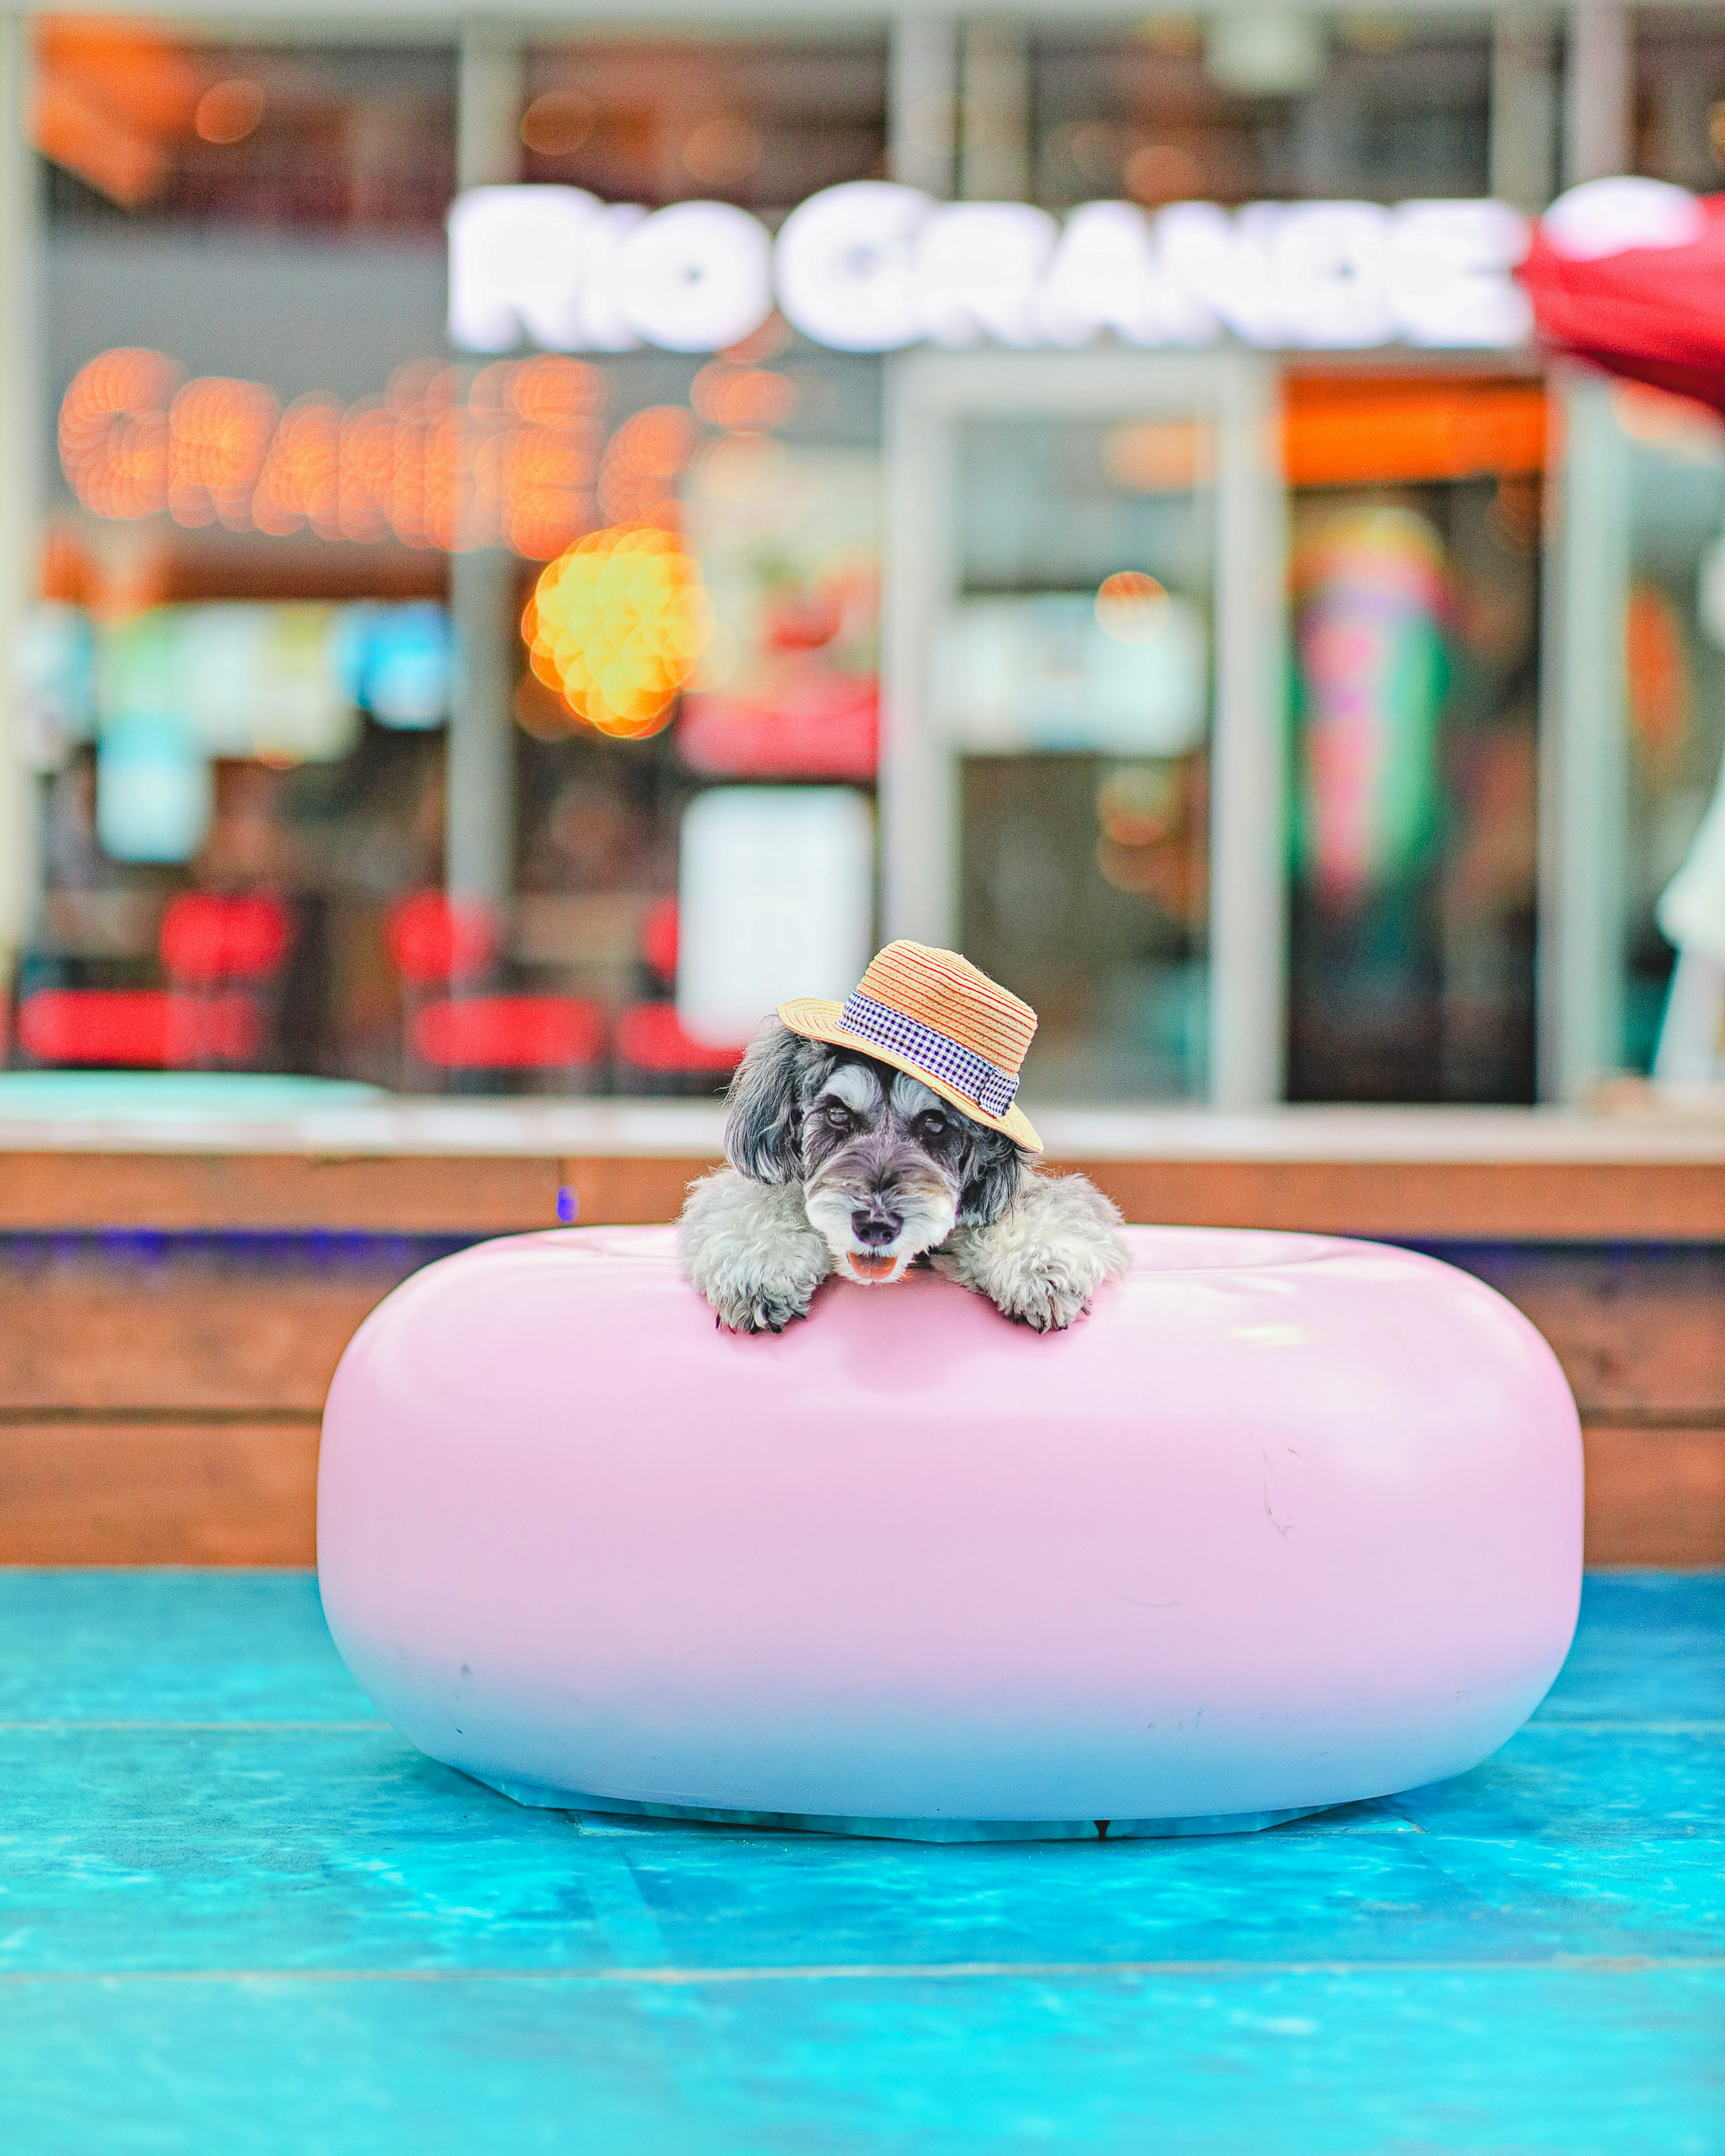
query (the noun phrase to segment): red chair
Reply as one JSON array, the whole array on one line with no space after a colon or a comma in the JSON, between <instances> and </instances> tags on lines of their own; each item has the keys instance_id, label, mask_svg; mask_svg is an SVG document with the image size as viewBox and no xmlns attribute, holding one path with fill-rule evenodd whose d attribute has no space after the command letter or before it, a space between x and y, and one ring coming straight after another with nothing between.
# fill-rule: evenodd
<instances>
[{"instance_id":1,"label":"red chair","mask_svg":"<svg viewBox=\"0 0 1725 2156\"><path fill-rule=\"evenodd\" d=\"M439 891L422 891L398 902L389 913L386 932L390 954L403 981L424 989L470 980L483 973L496 958L501 938L495 913L480 901L453 901Z\"/></svg>"},{"instance_id":2,"label":"red chair","mask_svg":"<svg viewBox=\"0 0 1725 2156\"><path fill-rule=\"evenodd\" d=\"M641 952L646 964L652 973L668 984L675 982L680 947L680 918L676 899L668 896L659 900L645 916L641 930Z\"/></svg>"},{"instance_id":3,"label":"red chair","mask_svg":"<svg viewBox=\"0 0 1725 2156\"><path fill-rule=\"evenodd\" d=\"M175 899L164 912L159 947L171 995L191 1003L249 1004L254 1016L249 1027L234 1018L227 1024L213 1016L194 1027L190 1050L194 1066L255 1061L273 1028L275 994L293 941L292 916L281 900L266 894L228 895L193 891ZM235 1055L217 1045L230 1038L249 1038L251 1046Z\"/></svg>"},{"instance_id":4,"label":"red chair","mask_svg":"<svg viewBox=\"0 0 1725 2156\"><path fill-rule=\"evenodd\" d=\"M257 1057L264 1039L261 1014L251 997L234 993L197 998L161 990L51 989L32 994L21 1004L18 1023L18 1044L37 1061L56 1065L184 1069L247 1065Z\"/></svg>"},{"instance_id":5,"label":"red chair","mask_svg":"<svg viewBox=\"0 0 1725 2156\"><path fill-rule=\"evenodd\" d=\"M621 1090L634 1092L711 1092L729 1076L745 1052L742 1045L715 1046L696 1040L681 1027L675 1004L666 1000L639 1004L624 1011L619 1019L613 1040Z\"/></svg>"},{"instance_id":6,"label":"red chair","mask_svg":"<svg viewBox=\"0 0 1725 2156\"><path fill-rule=\"evenodd\" d=\"M292 942L291 920L287 909L277 898L262 894L227 896L194 891L175 898L164 912L160 937L161 956L170 978L202 985L271 981L280 973Z\"/></svg>"},{"instance_id":7,"label":"red chair","mask_svg":"<svg viewBox=\"0 0 1725 2156\"><path fill-rule=\"evenodd\" d=\"M598 1005L572 997L481 992L479 985L497 961L502 938L494 911L479 901L451 899L440 892L423 891L403 900L392 910L386 927L388 947L403 987L403 1061L408 1079L452 1078L461 1075L554 1074L570 1090L588 1090L604 1056L605 1028Z\"/></svg>"},{"instance_id":8,"label":"red chair","mask_svg":"<svg viewBox=\"0 0 1725 2156\"><path fill-rule=\"evenodd\" d=\"M604 1029L597 1007L574 998L494 995L467 999L448 999L428 1004L413 1014L408 1032L413 1050L425 1063L441 1070L520 1070L588 1067L598 1063L604 1049Z\"/></svg>"},{"instance_id":9,"label":"red chair","mask_svg":"<svg viewBox=\"0 0 1725 2156\"><path fill-rule=\"evenodd\" d=\"M23 1000L17 1017L18 1045L33 1060L49 1064L167 1069L253 1068L262 1060L270 1037L271 995L292 943L292 921L287 908L275 896L192 892L175 899L164 912L158 947L168 986L160 989L59 988L39 991Z\"/></svg>"}]
</instances>

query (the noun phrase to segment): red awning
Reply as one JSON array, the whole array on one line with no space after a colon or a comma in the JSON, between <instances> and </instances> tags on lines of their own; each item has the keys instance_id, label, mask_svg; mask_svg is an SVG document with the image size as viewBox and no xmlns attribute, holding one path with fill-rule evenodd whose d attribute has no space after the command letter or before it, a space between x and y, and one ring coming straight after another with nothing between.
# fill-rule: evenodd
<instances>
[{"instance_id":1,"label":"red awning","mask_svg":"<svg viewBox=\"0 0 1725 2156\"><path fill-rule=\"evenodd\" d=\"M1683 201L1679 190L1643 181L1614 180L1571 190L1540 223L1519 273L1532 300L1539 338L1549 347L1582 357L1612 372L1725 409L1725 194Z\"/></svg>"}]
</instances>

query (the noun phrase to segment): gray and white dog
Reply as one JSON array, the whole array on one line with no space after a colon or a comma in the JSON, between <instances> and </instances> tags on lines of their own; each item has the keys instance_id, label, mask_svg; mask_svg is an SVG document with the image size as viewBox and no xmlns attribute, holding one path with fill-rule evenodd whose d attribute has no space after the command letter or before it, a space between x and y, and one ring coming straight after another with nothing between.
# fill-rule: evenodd
<instances>
[{"instance_id":1,"label":"gray and white dog","mask_svg":"<svg viewBox=\"0 0 1725 2156\"><path fill-rule=\"evenodd\" d=\"M1082 1176L1047 1177L1032 1172L1025 1152L1009 1138L966 1116L918 1081L883 1061L803 1036L772 1019L753 1040L729 1092L725 1152L731 1165L693 1184L679 1227L683 1271L728 1328L739 1332L778 1332L808 1312L817 1286L834 1270L865 1285L891 1284L922 1255L945 1276L989 1298L1004 1315L1041 1332L1065 1328L1089 1310L1096 1289L1130 1268L1117 1209Z\"/></svg>"}]
</instances>

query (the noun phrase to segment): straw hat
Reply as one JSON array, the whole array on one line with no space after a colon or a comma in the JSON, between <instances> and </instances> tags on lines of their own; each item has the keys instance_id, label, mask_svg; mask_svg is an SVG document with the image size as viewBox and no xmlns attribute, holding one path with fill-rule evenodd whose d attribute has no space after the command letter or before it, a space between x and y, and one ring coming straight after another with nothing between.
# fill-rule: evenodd
<instances>
[{"instance_id":1,"label":"straw hat","mask_svg":"<svg viewBox=\"0 0 1725 2156\"><path fill-rule=\"evenodd\" d=\"M1036 1013L957 953L901 940L887 946L872 959L858 987L843 1004L819 998L798 998L779 1006L778 1017L789 1029L809 1038L858 1050L914 1076L971 1119L1005 1135L1029 1151L1041 1152L1041 1141L1024 1112L1014 1105L1024 1058L1038 1024Z\"/></svg>"}]
</instances>

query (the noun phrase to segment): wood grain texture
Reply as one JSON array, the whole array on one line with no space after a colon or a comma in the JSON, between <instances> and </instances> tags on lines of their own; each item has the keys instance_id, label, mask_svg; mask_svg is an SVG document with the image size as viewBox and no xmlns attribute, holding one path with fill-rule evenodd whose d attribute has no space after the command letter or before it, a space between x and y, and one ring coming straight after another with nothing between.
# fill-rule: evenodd
<instances>
[{"instance_id":1,"label":"wood grain texture","mask_svg":"<svg viewBox=\"0 0 1725 2156\"><path fill-rule=\"evenodd\" d=\"M321 1229L414 1233L494 1233L555 1225L557 1163L547 1158L398 1155L357 1158L280 1154L103 1153L13 1153L0 1158L0 1230L137 1226L163 1229Z\"/></svg>"},{"instance_id":2,"label":"wood grain texture","mask_svg":"<svg viewBox=\"0 0 1725 2156\"><path fill-rule=\"evenodd\" d=\"M0 1158L0 1230L135 1225L168 1229L307 1227L377 1231L497 1233L553 1224L558 1183L573 1185L588 1224L660 1222L676 1217L687 1183L714 1161L646 1155L567 1158L396 1155L340 1158L296 1154L90 1153L15 1152ZM1288 1228L1409 1240L1725 1240L1725 1163L1704 1161L1635 1163L1071 1159L1048 1164L1086 1169L1133 1222Z\"/></svg>"},{"instance_id":3,"label":"wood grain texture","mask_svg":"<svg viewBox=\"0 0 1725 2156\"><path fill-rule=\"evenodd\" d=\"M559 1164L559 1181L574 1189L579 1200L579 1219L586 1224L649 1224L675 1220L680 1213L689 1183L724 1163L721 1159L614 1158L566 1159Z\"/></svg>"},{"instance_id":4,"label":"wood grain texture","mask_svg":"<svg viewBox=\"0 0 1725 2156\"><path fill-rule=\"evenodd\" d=\"M1590 1565L1701 1569L1725 1566L1725 1430L1627 1428L1599 1425L1584 1430L1586 1469L1585 1558Z\"/></svg>"},{"instance_id":5,"label":"wood grain texture","mask_svg":"<svg viewBox=\"0 0 1725 2156\"><path fill-rule=\"evenodd\" d=\"M225 1272L213 1264L159 1266L0 1268L0 1411L228 1411L317 1414L337 1362L357 1327L400 1276L386 1270L326 1278Z\"/></svg>"},{"instance_id":6,"label":"wood grain texture","mask_svg":"<svg viewBox=\"0 0 1725 2156\"><path fill-rule=\"evenodd\" d=\"M0 1565L109 1565L310 1566L315 1563L317 1431L315 1423L143 1424L117 1420L92 1424L22 1424L0 1428Z\"/></svg>"},{"instance_id":7,"label":"wood grain texture","mask_svg":"<svg viewBox=\"0 0 1725 2156\"><path fill-rule=\"evenodd\" d=\"M1414 1240L1481 1239L1510 1241L1712 1240L1725 1238L1725 1168L1712 1163L1440 1163L1348 1161L1073 1161L1052 1164L1081 1169L1119 1205L1127 1220L1141 1223L1285 1229Z\"/></svg>"},{"instance_id":8,"label":"wood grain texture","mask_svg":"<svg viewBox=\"0 0 1725 2156\"><path fill-rule=\"evenodd\" d=\"M1604 1422L1653 1421L1672 1425L1725 1426L1725 1245L1667 1245L1635 1250L1475 1245L1440 1253L1486 1281L1519 1307L1541 1331L1558 1355L1584 1419Z\"/></svg>"}]
</instances>

